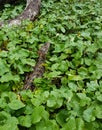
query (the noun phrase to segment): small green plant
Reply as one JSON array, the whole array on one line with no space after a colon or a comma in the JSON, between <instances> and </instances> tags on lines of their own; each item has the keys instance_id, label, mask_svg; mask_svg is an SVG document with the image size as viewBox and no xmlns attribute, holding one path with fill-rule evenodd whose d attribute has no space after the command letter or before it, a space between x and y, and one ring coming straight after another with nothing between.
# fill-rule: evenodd
<instances>
[{"instance_id":1,"label":"small green plant","mask_svg":"<svg viewBox=\"0 0 102 130\"><path fill-rule=\"evenodd\" d=\"M0 12L0 17L1 15L0 20L6 20L11 18L15 18L17 16L22 12L24 8L24 4L21 3L20 5L16 5L14 8L14 5L6 4L4 5L5 9L4 10Z\"/></svg>"},{"instance_id":2,"label":"small green plant","mask_svg":"<svg viewBox=\"0 0 102 130\"><path fill-rule=\"evenodd\" d=\"M1 28L0 33L0 130L26 130L24 129L33 130L98 130L102 130L102 63L102 6L102 0L95 1L97 0L79 0L81 1L73 0L59 0L61 1L53 0L48 1L42 1L41 14L35 22L25 21L22 23L22 27L10 27L6 26ZM35 66L38 56L37 52L40 46L48 41L51 43L51 46L47 56L46 63L44 64L45 68L45 72L42 78L38 78L34 80L35 89L34 92L22 90L21 89L23 86L26 73L32 71L32 67ZM7 5L1 15L2 20L14 17L19 14L22 10L23 5L20 5L18 13L12 13L12 7ZM14 10L17 10L18 6L16 6Z\"/></svg>"}]
</instances>

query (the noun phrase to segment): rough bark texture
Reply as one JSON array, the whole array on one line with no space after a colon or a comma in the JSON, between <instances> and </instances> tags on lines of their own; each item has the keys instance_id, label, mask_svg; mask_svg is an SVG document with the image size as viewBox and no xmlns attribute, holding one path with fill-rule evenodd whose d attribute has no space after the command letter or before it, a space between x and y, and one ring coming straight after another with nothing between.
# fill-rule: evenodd
<instances>
[{"instance_id":1,"label":"rough bark texture","mask_svg":"<svg viewBox=\"0 0 102 130\"><path fill-rule=\"evenodd\" d=\"M50 46L50 43L45 43L38 52L39 56L37 63L34 68L33 72L30 73L30 75L29 73L25 79L25 83L23 89L27 89L25 90L29 89L33 90L34 89L33 85L33 81L35 78L42 77L43 74L45 69L44 66L45 61L46 59L46 55Z\"/></svg>"},{"instance_id":2,"label":"rough bark texture","mask_svg":"<svg viewBox=\"0 0 102 130\"><path fill-rule=\"evenodd\" d=\"M24 10L21 14L14 19L12 19L8 21L7 20L7 24L10 26L15 25L20 25L22 21L28 19L32 21L35 20L38 15L40 11L40 8L41 0L27 0L26 8ZM4 24L5 23L0 23L0 26L3 26Z\"/></svg>"}]
</instances>

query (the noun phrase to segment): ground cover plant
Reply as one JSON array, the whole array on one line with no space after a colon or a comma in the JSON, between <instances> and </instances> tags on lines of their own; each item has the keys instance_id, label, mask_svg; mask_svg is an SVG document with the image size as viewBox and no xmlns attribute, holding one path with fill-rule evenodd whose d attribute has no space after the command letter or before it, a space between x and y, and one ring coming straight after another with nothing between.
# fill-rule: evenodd
<instances>
[{"instance_id":1,"label":"ground cover plant","mask_svg":"<svg viewBox=\"0 0 102 130\"><path fill-rule=\"evenodd\" d=\"M36 21L32 22L28 21L24 21L21 26L14 27L10 27L6 26L1 28L0 33L0 130L102 130L102 12L102 1L100 0L43 0L40 14ZM47 40L51 45L49 51L47 55L46 63L44 65L46 69L44 74L42 78L38 78L33 81L35 88L33 92L30 90L22 90L24 79L27 73L32 71L32 67L35 66L38 56L38 50ZM15 17L23 10L24 5L17 5L14 7L10 5L5 5L5 8L0 12L1 18L0 20L4 20Z\"/></svg>"}]
</instances>

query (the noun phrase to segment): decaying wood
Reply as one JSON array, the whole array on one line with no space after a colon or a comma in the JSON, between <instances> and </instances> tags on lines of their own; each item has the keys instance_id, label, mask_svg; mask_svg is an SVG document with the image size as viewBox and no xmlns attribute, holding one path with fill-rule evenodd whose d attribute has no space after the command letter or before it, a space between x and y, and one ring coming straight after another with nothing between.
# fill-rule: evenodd
<instances>
[{"instance_id":1,"label":"decaying wood","mask_svg":"<svg viewBox=\"0 0 102 130\"><path fill-rule=\"evenodd\" d=\"M29 89L33 90L34 89L33 85L33 81L35 78L42 77L45 69L44 64L46 59L46 55L50 46L50 43L45 43L38 52L39 56L37 63L34 68L33 72L32 72L28 75L27 76L25 79L25 83L23 89L27 89L25 90Z\"/></svg>"},{"instance_id":2,"label":"decaying wood","mask_svg":"<svg viewBox=\"0 0 102 130\"><path fill-rule=\"evenodd\" d=\"M12 19L5 22L10 26L15 25L20 25L22 21L28 19L32 21L35 20L38 15L40 11L40 8L41 0L27 0L26 8L24 10L20 15L13 19ZM2 26L6 23L2 22L1 21L0 26Z\"/></svg>"}]
</instances>

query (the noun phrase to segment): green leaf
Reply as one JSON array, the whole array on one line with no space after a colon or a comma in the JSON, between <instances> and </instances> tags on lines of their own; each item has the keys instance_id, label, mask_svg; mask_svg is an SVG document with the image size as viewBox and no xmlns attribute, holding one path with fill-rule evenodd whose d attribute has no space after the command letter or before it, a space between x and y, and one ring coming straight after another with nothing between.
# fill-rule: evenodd
<instances>
[{"instance_id":1,"label":"green leaf","mask_svg":"<svg viewBox=\"0 0 102 130\"><path fill-rule=\"evenodd\" d=\"M59 58L55 55L54 55L48 60L53 61L57 61L58 59Z\"/></svg>"},{"instance_id":2,"label":"green leaf","mask_svg":"<svg viewBox=\"0 0 102 130\"><path fill-rule=\"evenodd\" d=\"M0 57L7 57L8 53L7 51L1 51L0 53ZM1 61L0 63L1 65Z\"/></svg>"},{"instance_id":3,"label":"green leaf","mask_svg":"<svg viewBox=\"0 0 102 130\"><path fill-rule=\"evenodd\" d=\"M61 71L54 71L47 74L48 79L49 78L59 77L61 73Z\"/></svg>"},{"instance_id":4,"label":"green leaf","mask_svg":"<svg viewBox=\"0 0 102 130\"><path fill-rule=\"evenodd\" d=\"M56 120L61 127L63 127L66 122L66 120L68 116L68 111L64 110L62 110L57 114L56 115Z\"/></svg>"},{"instance_id":5,"label":"green leaf","mask_svg":"<svg viewBox=\"0 0 102 130\"><path fill-rule=\"evenodd\" d=\"M77 92L77 85L73 82L69 82L68 85L71 90Z\"/></svg>"},{"instance_id":6,"label":"green leaf","mask_svg":"<svg viewBox=\"0 0 102 130\"><path fill-rule=\"evenodd\" d=\"M102 102L102 96L101 92L98 92L98 90L95 94L98 101Z\"/></svg>"},{"instance_id":7,"label":"green leaf","mask_svg":"<svg viewBox=\"0 0 102 130\"><path fill-rule=\"evenodd\" d=\"M48 98L47 102L47 106L50 107L58 108L62 106L63 102L63 100L59 92L60 91L51 91L51 92Z\"/></svg>"},{"instance_id":8,"label":"green leaf","mask_svg":"<svg viewBox=\"0 0 102 130\"><path fill-rule=\"evenodd\" d=\"M95 53L98 49L96 45L97 44L93 44L89 46L86 51L93 53Z\"/></svg>"},{"instance_id":9,"label":"green leaf","mask_svg":"<svg viewBox=\"0 0 102 130\"><path fill-rule=\"evenodd\" d=\"M18 96L15 92L9 92L8 91L7 96L6 95L2 95L2 97L8 97L9 97L9 98L12 103L12 100L17 99L17 95Z\"/></svg>"},{"instance_id":10,"label":"green leaf","mask_svg":"<svg viewBox=\"0 0 102 130\"><path fill-rule=\"evenodd\" d=\"M21 62L22 62L23 65L27 64L28 65L35 66L35 60L29 58L25 59L23 58Z\"/></svg>"},{"instance_id":11,"label":"green leaf","mask_svg":"<svg viewBox=\"0 0 102 130\"><path fill-rule=\"evenodd\" d=\"M63 44L57 44L56 43L54 52L56 53L63 52L65 48L65 45Z\"/></svg>"},{"instance_id":12,"label":"green leaf","mask_svg":"<svg viewBox=\"0 0 102 130\"><path fill-rule=\"evenodd\" d=\"M4 125L6 123L7 119L11 118L10 117L10 116L7 112L3 111L1 111L0 114L0 125Z\"/></svg>"},{"instance_id":13,"label":"green leaf","mask_svg":"<svg viewBox=\"0 0 102 130\"><path fill-rule=\"evenodd\" d=\"M8 105L12 110L17 110L22 108L25 107L25 106L26 105L19 100L15 99L16 100L12 100Z\"/></svg>"},{"instance_id":14,"label":"green leaf","mask_svg":"<svg viewBox=\"0 0 102 130\"><path fill-rule=\"evenodd\" d=\"M31 122L31 116L29 115L25 115L27 116L21 116L18 118L19 122L20 125L28 128L31 127L32 123Z\"/></svg>"},{"instance_id":15,"label":"green leaf","mask_svg":"<svg viewBox=\"0 0 102 130\"><path fill-rule=\"evenodd\" d=\"M68 80L78 81L83 79L82 78L82 77L78 75L76 75L68 74Z\"/></svg>"},{"instance_id":16,"label":"green leaf","mask_svg":"<svg viewBox=\"0 0 102 130\"><path fill-rule=\"evenodd\" d=\"M33 92L32 94L31 90L25 91L26 90L20 92L20 93L22 97L22 100L26 101L26 100L30 98L31 100L33 97Z\"/></svg>"},{"instance_id":17,"label":"green leaf","mask_svg":"<svg viewBox=\"0 0 102 130\"><path fill-rule=\"evenodd\" d=\"M6 73L10 71L9 66L6 62L5 60L1 59L0 60L0 76L1 76Z\"/></svg>"},{"instance_id":18,"label":"green leaf","mask_svg":"<svg viewBox=\"0 0 102 130\"><path fill-rule=\"evenodd\" d=\"M88 72L87 68L81 67L78 69L78 73L81 77L86 78L87 78L88 74Z\"/></svg>"},{"instance_id":19,"label":"green leaf","mask_svg":"<svg viewBox=\"0 0 102 130\"><path fill-rule=\"evenodd\" d=\"M12 117L7 113L3 111L1 112L0 113L0 130L17 130L17 126L18 122L17 118L13 117Z\"/></svg>"},{"instance_id":20,"label":"green leaf","mask_svg":"<svg viewBox=\"0 0 102 130\"><path fill-rule=\"evenodd\" d=\"M70 117L66 124L65 124L61 130L76 130L76 122L74 117Z\"/></svg>"},{"instance_id":21,"label":"green leaf","mask_svg":"<svg viewBox=\"0 0 102 130\"><path fill-rule=\"evenodd\" d=\"M43 115L44 107L42 106L37 106L36 108L35 106L32 114L32 123L35 124L41 121Z\"/></svg>"},{"instance_id":22,"label":"green leaf","mask_svg":"<svg viewBox=\"0 0 102 130\"><path fill-rule=\"evenodd\" d=\"M67 60L65 61L60 62L59 66L59 70L63 72L66 72L68 70L69 64Z\"/></svg>"},{"instance_id":23,"label":"green leaf","mask_svg":"<svg viewBox=\"0 0 102 130\"><path fill-rule=\"evenodd\" d=\"M55 96L52 95L52 97L51 95L47 101L47 106L50 107L55 107L56 105L56 100Z\"/></svg>"},{"instance_id":24,"label":"green leaf","mask_svg":"<svg viewBox=\"0 0 102 130\"><path fill-rule=\"evenodd\" d=\"M82 106L89 105L91 101L92 100L88 97L87 97L85 93L77 93L77 95L80 99L80 105Z\"/></svg>"},{"instance_id":25,"label":"green leaf","mask_svg":"<svg viewBox=\"0 0 102 130\"><path fill-rule=\"evenodd\" d=\"M94 111L94 107L91 107L91 106L87 108L83 113L83 117L85 121L90 122L95 120Z\"/></svg>"},{"instance_id":26,"label":"green leaf","mask_svg":"<svg viewBox=\"0 0 102 130\"><path fill-rule=\"evenodd\" d=\"M52 65L51 68L52 71L57 70L58 70L60 64L58 63L56 63Z\"/></svg>"},{"instance_id":27,"label":"green leaf","mask_svg":"<svg viewBox=\"0 0 102 130\"><path fill-rule=\"evenodd\" d=\"M76 130L83 130L85 125L83 120L81 118L77 118L76 121Z\"/></svg>"},{"instance_id":28,"label":"green leaf","mask_svg":"<svg viewBox=\"0 0 102 130\"><path fill-rule=\"evenodd\" d=\"M25 106L25 111L23 112L27 115L32 114L33 110L33 105L31 104L29 104Z\"/></svg>"},{"instance_id":29,"label":"green leaf","mask_svg":"<svg viewBox=\"0 0 102 130\"><path fill-rule=\"evenodd\" d=\"M102 119L102 105L96 104L95 108L94 113L96 117L96 118L101 119Z\"/></svg>"},{"instance_id":30,"label":"green leaf","mask_svg":"<svg viewBox=\"0 0 102 130\"><path fill-rule=\"evenodd\" d=\"M10 73L7 73L1 76L0 81L2 83L12 81L19 81L20 79L19 80L19 75L13 75L9 72Z\"/></svg>"},{"instance_id":31,"label":"green leaf","mask_svg":"<svg viewBox=\"0 0 102 130\"><path fill-rule=\"evenodd\" d=\"M82 36L87 39L88 39L92 38L90 36L90 32L85 32L85 31L81 33L81 37Z\"/></svg>"},{"instance_id":32,"label":"green leaf","mask_svg":"<svg viewBox=\"0 0 102 130\"><path fill-rule=\"evenodd\" d=\"M55 120L50 120L44 121L44 120L40 122L36 125L36 130L59 130L59 128Z\"/></svg>"},{"instance_id":33,"label":"green leaf","mask_svg":"<svg viewBox=\"0 0 102 130\"><path fill-rule=\"evenodd\" d=\"M6 99L0 98L0 108L5 108L7 105L6 101L4 100Z\"/></svg>"},{"instance_id":34,"label":"green leaf","mask_svg":"<svg viewBox=\"0 0 102 130\"><path fill-rule=\"evenodd\" d=\"M91 92L95 92L99 87L99 83L98 85L97 81L89 81L91 82L87 83L87 89L86 90L89 94Z\"/></svg>"},{"instance_id":35,"label":"green leaf","mask_svg":"<svg viewBox=\"0 0 102 130\"><path fill-rule=\"evenodd\" d=\"M89 57L85 57L84 60L85 64L89 66L91 65L93 61L92 60L92 59L87 58Z\"/></svg>"},{"instance_id":36,"label":"green leaf","mask_svg":"<svg viewBox=\"0 0 102 130\"><path fill-rule=\"evenodd\" d=\"M17 118L13 117L11 117L11 119L10 117L4 125L0 126L0 130L18 130L18 125L17 127L18 123L18 122Z\"/></svg>"},{"instance_id":37,"label":"green leaf","mask_svg":"<svg viewBox=\"0 0 102 130\"><path fill-rule=\"evenodd\" d=\"M61 30L64 34L65 32L66 31L64 27L61 26Z\"/></svg>"}]
</instances>

